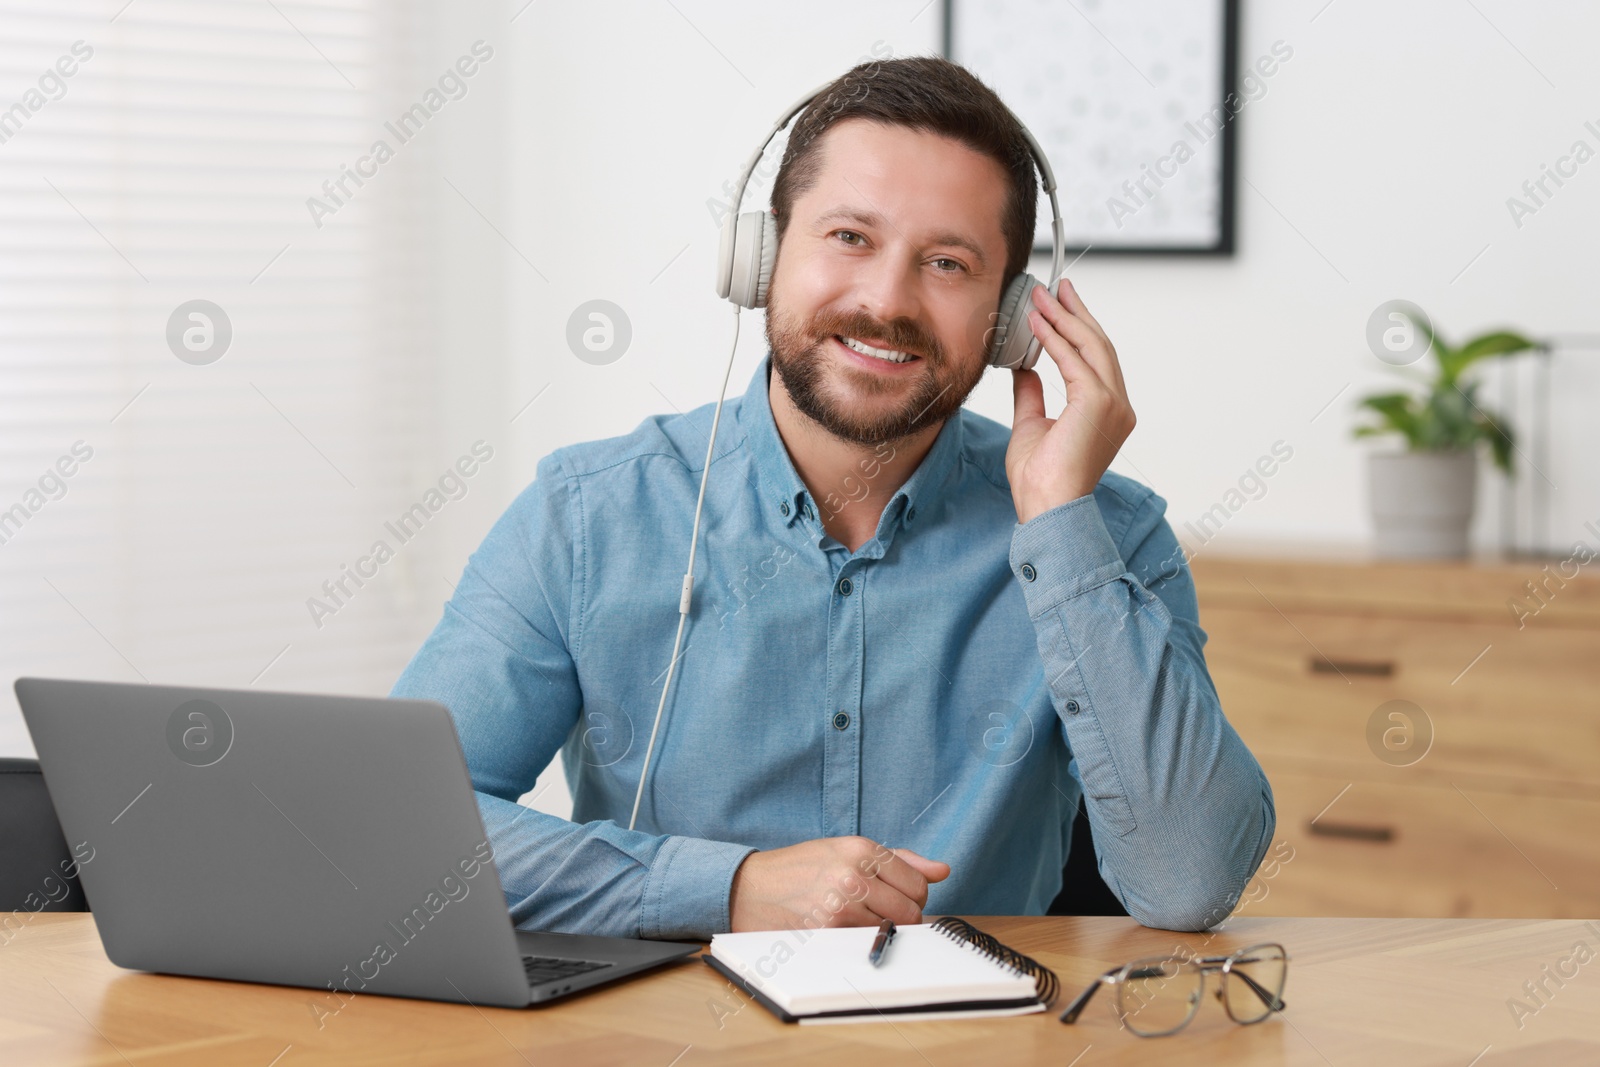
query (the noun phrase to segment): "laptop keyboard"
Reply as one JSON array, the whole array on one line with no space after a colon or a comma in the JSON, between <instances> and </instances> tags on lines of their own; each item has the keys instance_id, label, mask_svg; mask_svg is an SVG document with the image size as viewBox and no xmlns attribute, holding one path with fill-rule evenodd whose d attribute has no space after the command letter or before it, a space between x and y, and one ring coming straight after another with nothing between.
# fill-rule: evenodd
<instances>
[{"instance_id":1,"label":"laptop keyboard","mask_svg":"<svg viewBox=\"0 0 1600 1067\"><path fill-rule=\"evenodd\" d=\"M567 978L612 966L612 963L573 959L549 957L523 956L522 960L530 986L537 986L549 981Z\"/></svg>"}]
</instances>

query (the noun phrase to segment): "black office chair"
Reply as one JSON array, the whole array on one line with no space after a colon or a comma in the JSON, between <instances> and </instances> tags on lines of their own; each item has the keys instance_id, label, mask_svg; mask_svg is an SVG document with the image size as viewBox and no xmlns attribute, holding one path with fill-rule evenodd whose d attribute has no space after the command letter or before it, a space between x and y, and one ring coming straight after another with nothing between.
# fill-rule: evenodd
<instances>
[{"instance_id":1,"label":"black office chair","mask_svg":"<svg viewBox=\"0 0 1600 1067\"><path fill-rule=\"evenodd\" d=\"M1077 815L1074 822L1068 855L1063 872L1063 887L1047 910L1047 915L1080 916L1127 916L1127 912L1099 875L1093 845L1092 834L1084 802L1080 795Z\"/></svg>"},{"instance_id":2,"label":"black office chair","mask_svg":"<svg viewBox=\"0 0 1600 1067\"><path fill-rule=\"evenodd\" d=\"M0 911L89 911L89 905L76 874L76 869L36 759L0 759Z\"/></svg>"}]
</instances>

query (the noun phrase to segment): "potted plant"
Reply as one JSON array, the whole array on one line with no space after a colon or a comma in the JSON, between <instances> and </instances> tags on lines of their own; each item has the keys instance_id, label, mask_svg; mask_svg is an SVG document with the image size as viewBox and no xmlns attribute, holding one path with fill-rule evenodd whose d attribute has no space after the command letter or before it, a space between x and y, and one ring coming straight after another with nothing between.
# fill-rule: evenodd
<instances>
[{"instance_id":1,"label":"potted plant","mask_svg":"<svg viewBox=\"0 0 1600 1067\"><path fill-rule=\"evenodd\" d=\"M1418 383L1419 390L1373 394L1359 400L1359 407L1375 415L1375 421L1354 428L1354 437L1397 434L1405 440L1406 451L1369 455L1369 503L1374 524L1376 554L1389 557L1462 557L1468 553L1468 534L1474 509L1478 444L1487 443L1494 464L1511 477L1514 432L1501 415L1486 410L1476 399L1480 383L1466 373L1481 361L1541 347L1521 334L1502 330L1483 333L1454 348L1441 339L1421 312L1403 316L1421 335L1438 366L1432 376L1400 365L1396 371ZM1388 317L1400 322L1399 312Z\"/></svg>"}]
</instances>

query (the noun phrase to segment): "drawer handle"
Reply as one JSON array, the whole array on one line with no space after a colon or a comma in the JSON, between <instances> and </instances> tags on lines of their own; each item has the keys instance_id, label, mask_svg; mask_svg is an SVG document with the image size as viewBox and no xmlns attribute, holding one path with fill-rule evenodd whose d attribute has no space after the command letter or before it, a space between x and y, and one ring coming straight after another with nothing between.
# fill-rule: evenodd
<instances>
[{"instance_id":1,"label":"drawer handle","mask_svg":"<svg viewBox=\"0 0 1600 1067\"><path fill-rule=\"evenodd\" d=\"M1393 827L1323 821L1319 822L1313 821L1308 824L1309 832L1314 835L1379 843L1391 843L1396 835Z\"/></svg>"},{"instance_id":2,"label":"drawer handle","mask_svg":"<svg viewBox=\"0 0 1600 1067\"><path fill-rule=\"evenodd\" d=\"M1391 677L1395 672L1395 665L1393 661L1376 661L1334 660L1318 656L1310 657L1308 667L1313 674L1329 674L1358 675L1376 677Z\"/></svg>"}]
</instances>

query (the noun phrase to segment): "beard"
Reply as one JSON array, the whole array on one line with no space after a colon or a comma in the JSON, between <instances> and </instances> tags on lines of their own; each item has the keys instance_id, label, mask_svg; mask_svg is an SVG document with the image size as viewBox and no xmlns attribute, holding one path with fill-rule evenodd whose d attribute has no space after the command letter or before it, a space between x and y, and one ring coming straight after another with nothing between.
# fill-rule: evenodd
<instances>
[{"instance_id":1,"label":"beard","mask_svg":"<svg viewBox=\"0 0 1600 1067\"><path fill-rule=\"evenodd\" d=\"M952 361L939 341L910 318L898 318L882 325L862 312L819 311L805 324L786 314L774 291L768 299L765 331L773 365L796 408L836 437L859 445L872 446L902 439L941 422L959 410L981 378L987 363L978 360L969 372L966 360ZM910 385L846 366L828 350L833 336L874 338L891 349L918 353L920 368L910 376ZM904 394L904 399L885 410L850 398L849 393L874 398Z\"/></svg>"}]
</instances>

